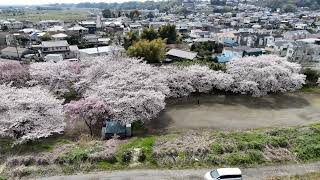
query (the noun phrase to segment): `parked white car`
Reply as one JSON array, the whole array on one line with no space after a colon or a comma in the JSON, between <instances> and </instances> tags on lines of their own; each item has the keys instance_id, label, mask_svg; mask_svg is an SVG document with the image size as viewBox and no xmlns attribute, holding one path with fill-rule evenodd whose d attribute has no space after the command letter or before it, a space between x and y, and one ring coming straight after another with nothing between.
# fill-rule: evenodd
<instances>
[{"instance_id":1,"label":"parked white car","mask_svg":"<svg viewBox=\"0 0 320 180\"><path fill-rule=\"evenodd\" d=\"M238 168L220 168L206 173L204 177L205 180L242 180L242 174L240 169Z\"/></svg>"}]
</instances>

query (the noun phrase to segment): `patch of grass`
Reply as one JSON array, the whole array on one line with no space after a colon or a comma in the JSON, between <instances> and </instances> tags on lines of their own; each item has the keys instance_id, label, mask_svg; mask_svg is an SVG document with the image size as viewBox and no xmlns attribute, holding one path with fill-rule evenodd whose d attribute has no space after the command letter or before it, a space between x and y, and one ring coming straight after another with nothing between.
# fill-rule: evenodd
<instances>
[{"instance_id":1,"label":"patch of grass","mask_svg":"<svg viewBox=\"0 0 320 180\"><path fill-rule=\"evenodd\" d=\"M260 164L264 162L264 158L262 152L260 151L254 150L250 150L246 152L238 152L227 154L224 158L226 163L230 165L251 165Z\"/></svg>"},{"instance_id":2,"label":"patch of grass","mask_svg":"<svg viewBox=\"0 0 320 180\"><path fill-rule=\"evenodd\" d=\"M153 136L149 136L151 137L137 138L133 138L127 143L120 146L117 152L117 157L118 161L123 163L123 161L122 157L125 153L129 152L135 148L141 148L144 152L146 157L144 162L150 165L155 165L156 163L152 155L153 151L153 146L155 142L155 137Z\"/></svg>"},{"instance_id":3,"label":"patch of grass","mask_svg":"<svg viewBox=\"0 0 320 180\"><path fill-rule=\"evenodd\" d=\"M113 163L104 161L100 161L96 163L96 168L102 170L113 170L122 169L125 167L120 163Z\"/></svg>"},{"instance_id":4,"label":"patch of grass","mask_svg":"<svg viewBox=\"0 0 320 180\"><path fill-rule=\"evenodd\" d=\"M0 176L0 180L8 180L4 177Z\"/></svg>"},{"instance_id":5,"label":"patch of grass","mask_svg":"<svg viewBox=\"0 0 320 180\"><path fill-rule=\"evenodd\" d=\"M25 144L18 145L12 146L13 145L13 141L9 140L0 140L0 146L1 144L0 152L5 154L6 153L11 153L20 154L32 152L49 152L53 150L56 145L63 144L67 144L71 143L71 141L63 138L49 138L47 139L39 140L37 141L29 142Z\"/></svg>"},{"instance_id":6,"label":"patch of grass","mask_svg":"<svg viewBox=\"0 0 320 180\"><path fill-rule=\"evenodd\" d=\"M216 140L211 146L208 159L209 163L216 164L245 165L252 165L264 163L266 160L263 154L266 147L269 146L276 148L285 148L297 157L298 160L302 161L319 160L320 158L320 123L306 127L288 128L282 128L270 130L257 130L242 132L225 132L214 133L212 137L216 139Z\"/></svg>"},{"instance_id":7,"label":"patch of grass","mask_svg":"<svg viewBox=\"0 0 320 180\"><path fill-rule=\"evenodd\" d=\"M314 160L319 160L320 158L320 132L311 128L307 131L304 131L300 132L298 136L295 138L291 140L292 148L291 148L296 154L299 159L303 161Z\"/></svg>"},{"instance_id":8,"label":"patch of grass","mask_svg":"<svg viewBox=\"0 0 320 180\"><path fill-rule=\"evenodd\" d=\"M84 148L77 147L66 153L59 155L58 159L59 163L64 164L70 164L79 163L85 161L88 157L88 155L90 151L91 150Z\"/></svg>"},{"instance_id":9,"label":"patch of grass","mask_svg":"<svg viewBox=\"0 0 320 180\"><path fill-rule=\"evenodd\" d=\"M320 87L318 86L305 86L300 89L301 92L314 93L320 93Z\"/></svg>"}]
</instances>

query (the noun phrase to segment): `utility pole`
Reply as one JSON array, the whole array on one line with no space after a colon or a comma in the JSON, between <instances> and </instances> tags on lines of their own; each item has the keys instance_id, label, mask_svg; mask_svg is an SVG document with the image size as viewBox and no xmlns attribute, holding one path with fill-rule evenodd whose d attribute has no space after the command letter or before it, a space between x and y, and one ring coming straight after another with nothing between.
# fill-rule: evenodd
<instances>
[{"instance_id":1,"label":"utility pole","mask_svg":"<svg viewBox=\"0 0 320 180\"><path fill-rule=\"evenodd\" d=\"M14 37L14 33L12 31L11 29L10 34L13 38L13 42L15 47L18 59L18 60L22 60L21 59L18 48L18 42L15 36Z\"/></svg>"}]
</instances>

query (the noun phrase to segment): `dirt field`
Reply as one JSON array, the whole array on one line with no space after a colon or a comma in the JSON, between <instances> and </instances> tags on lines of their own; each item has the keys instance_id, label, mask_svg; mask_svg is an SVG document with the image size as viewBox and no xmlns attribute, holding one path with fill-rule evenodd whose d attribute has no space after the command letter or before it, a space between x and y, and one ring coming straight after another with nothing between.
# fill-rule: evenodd
<instances>
[{"instance_id":1,"label":"dirt field","mask_svg":"<svg viewBox=\"0 0 320 180\"><path fill-rule=\"evenodd\" d=\"M292 94L284 94L270 95L260 98L256 98L248 96L230 95L216 95L196 97L187 98L175 100L175 102L168 102L165 112L162 113L159 118L155 120L158 123L150 123L151 129L155 129L173 131L183 129L203 129L203 128L223 130L238 129L248 129L270 127L305 125L320 122L320 94L304 93L294 93Z\"/></svg>"}]
</instances>

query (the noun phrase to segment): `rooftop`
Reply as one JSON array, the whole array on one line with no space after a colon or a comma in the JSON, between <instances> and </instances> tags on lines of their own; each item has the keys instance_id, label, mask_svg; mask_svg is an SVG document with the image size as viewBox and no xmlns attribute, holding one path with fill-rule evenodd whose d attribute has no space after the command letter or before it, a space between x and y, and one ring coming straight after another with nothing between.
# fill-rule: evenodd
<instances>
[{"instance_id":1,"label":"rooftop","mask_svg":"<svg viewBox=\"0 0 320 180\"><path fill-rule=\"evenodd\" d=\"M167 55L169 55L185 59L194 60L192 59L196 58L197 54L198 53L186 51L177 49L170 49L167 53Z\"/></svg>"},{"instance_id":2,"label":"rooftop","mask_svg":"<svg viewBox=\"0 0 320 180\"><path fill-rule=\"evenodd\" d=\"M42 44L43 47L60 47L69 46L68 42L66 40L63 40L59 41L43 41Z\"/></svg>"}]
</instances>

